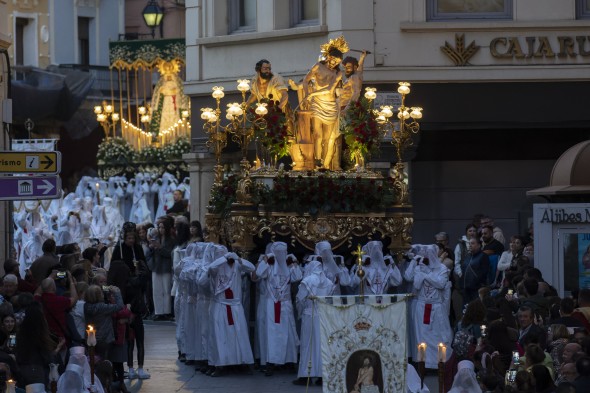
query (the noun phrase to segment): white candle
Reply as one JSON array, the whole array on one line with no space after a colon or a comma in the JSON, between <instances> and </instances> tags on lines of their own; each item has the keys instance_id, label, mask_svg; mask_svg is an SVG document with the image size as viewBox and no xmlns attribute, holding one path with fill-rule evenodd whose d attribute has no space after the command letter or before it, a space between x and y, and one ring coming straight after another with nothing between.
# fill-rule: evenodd
<instances>
[{"instance_id":1,"label":"white candle","mask_svg":"<svg viewBox=\"0 0 590 393\"><path fill-rule=\"evenodd\" d=\"M11 379L9 379L6 383L6 392L9 393L15 393L15 381Z\"/></svg>"},{"instance_id":2,"label":"white candle","mask_svg":"<svg viewBox=\"0 0 590 393\"><path fill-rule=\"evenodd\" d=\"M438 362L446 362L446 347L443 343L439 343L438 348Z\"/></svg>"},{"instance_id":3,"label":"white candle","mask_svg":"<svg viewBox=\"0 0 590 393\"><path fill-rule=\"evenodd\" d=\"M87 345L90 346L96 346L97 341L96 340L96 331L95 331L93 326L92 325L88 325L88 329L86 330L87 336Z\"/></svg>"},{"instance_id":4,"label":"white candle","mask_svg":"<svg viewBox=\"0 0 590 393\"><path fill-rule=\"evenodd\" d=\"M418 361L421 362L425 362L426 354L427 344L423 342L418 345Z\"/></svg>"}]
</instances>

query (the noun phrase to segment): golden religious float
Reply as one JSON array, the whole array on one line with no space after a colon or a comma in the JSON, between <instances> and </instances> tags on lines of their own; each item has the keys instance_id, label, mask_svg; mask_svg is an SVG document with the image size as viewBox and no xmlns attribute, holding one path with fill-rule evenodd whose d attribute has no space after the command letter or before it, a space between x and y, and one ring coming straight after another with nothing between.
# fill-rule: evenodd
<instances>
[{"instance_id":1,"label":"golden religious float","mask_svg":"<svg viewBox=\"0 0 590 393\"><path fill-rule=\"evenodd\" d=\"M264 72L264 63L253 80L238 80L237 90L241 93L242 102L227 103L226 115L222 112L224 93L223 87L213 87L214 106L201 109L201 116L208 139L207 146L216 157L215 180L211 192L206 223L209 241L229 244L236 250L247 253L256 248L256 238L286 239L294 246L300 245L312 251L316 243L323 240L329 241L334 249L344 247L351 250L362 240L378 238L386 241L392 254L404 253L410 246L413 221L407 178L402 157L403 151L413 144L413 135L418 134L422 108L406 107L405 100L410 91L410 83L399 82L398 92L401 105L375 107L376 89L368 87L362 93L362 64L343 74L339 66L344 53L351 51L342 36L321 46L321 58L300 83L289 80L289 85L298 92L299 104L291 106L279 97L264 95L265 90L278 95L286 94L286 84L279 76ZM384 137L390 138L396 150L396 163L386 175L372 170L365 163L377 152ZM229 172L221 154L230 140L240 145L242 156L239 171ZM348 168L343 168L342 162L348 162ZM355 77L360 79L360 83L353 83Z\"/></svg>"},{"instance_id":2,"label":"golden religious float","mask_svg":"<svg viewBox=\"0 0 590 393\"><path fill-rule=\"evenodd\" d=\"M183 39L115 41L109 43L109 55L110 59L109 74L110 97L94 107L97 122L102 126L105 136L97 155L99 170L102 177L121 175L132 177L138 172L154 173L159 175L167 171L180 178L188 176L188 168L182 159L182 154L190 152L190 98L184 94L182 77L185 61L185 44Z\"/></svg>"}]
</instances>

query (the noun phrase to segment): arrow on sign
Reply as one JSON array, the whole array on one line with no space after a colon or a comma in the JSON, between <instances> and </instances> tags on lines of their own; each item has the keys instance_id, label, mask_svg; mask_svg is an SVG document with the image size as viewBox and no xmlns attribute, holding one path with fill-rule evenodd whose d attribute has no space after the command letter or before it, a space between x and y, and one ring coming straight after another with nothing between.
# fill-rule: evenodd
<instances>
[{"instance_id":1,"label":"arrow on sign","mask_svg":"<svg viewBox=\"0 0 590 393\"><path fill-rule=\"evenodd\" d=\"M50 168L53 164L54 163L49 156L46 155L44 156L45 160L40 161L41 164L45 164L45 168L43 169L47 169Z\"/></svg>"},{"instance_id":2,"label":"arrow on sign","mask_svg":"<svg viewBox=\"0 0 590 393\"><path fill-rule=\"evenodd\" d=\"M54 187L54 185L50 182L46 180L43 180L44 185L39 185L38 184L37 189L42 190L44 190L43 195L45 195L49 193Z\"/></svg>"}]
</instances>

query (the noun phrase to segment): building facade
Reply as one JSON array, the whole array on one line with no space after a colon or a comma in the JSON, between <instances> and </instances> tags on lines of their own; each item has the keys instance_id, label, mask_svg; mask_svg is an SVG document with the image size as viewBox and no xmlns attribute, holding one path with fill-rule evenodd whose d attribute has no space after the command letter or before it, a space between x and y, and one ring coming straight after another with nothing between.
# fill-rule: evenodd
<instances>
[{"instance_id":1,"label":"building facade","mask_svg":"<svg viewBox=\"0 0 590 393\"><path fill-rule=\"evenodd\" d=\"M0 117L2 125L0 140L0 150L5 150L8 145L8 128L11 121L10 104L7 104L10 76L9 77L10 63L8 54L12 41L9 34L8 23L8 9L7 0L0 0ZM10 243L10 228L8 224L9 210L9 202L0 201L0 256L4 259L8 257L8 246Z\"/></svg>"},{"instance_id":2,"label":"building facade","mask_svg":"<svg viewBox=\"0 0 590 393\"><path fill-rule=\"evenodd\" d=\"M413 87L408 102L424 108L421 131L416 146L407 156L414 214L414 242L432 242L435 232L448 231L452 243L461 236L474 214L483 213L492 216L508 238L525 231L532 219L533 203L539 199L526 197L527 190L546 185L554 162L567 148L590 137L590 114L585 108L590 89L590 35L590 2L586 0L500 0L488 1L466 0L418 0L361 2L352 0L265 1L259 0L187 0L187 77L185 92L192 97L193 118L198 119L199 107L212 106L211 87L217 85L224 86L227 95L237 92L235 80L254 76L254 64L263 57L271 61L273 71L298 82L318 58L320 45L343 34L352 49L371 51L365 62L364 85L378 87L378 93L395 93L398 81L410 81ZM210 157L202 146L206 139L196 119L193 126L193 185L202 187L191 202L193 216L203 218L208 197ZM393 150L383 144L379 167L395 161Z\"/></svg>"}]
</instances>

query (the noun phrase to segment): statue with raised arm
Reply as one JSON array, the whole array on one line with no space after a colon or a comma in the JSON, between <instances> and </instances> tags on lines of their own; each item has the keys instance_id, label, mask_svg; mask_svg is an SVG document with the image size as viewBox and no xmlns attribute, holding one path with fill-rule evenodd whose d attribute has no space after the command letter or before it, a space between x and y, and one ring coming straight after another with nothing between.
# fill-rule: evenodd
<instances>
[{"instance_id":1,"label":"statue with raised arm","mask_svg":"<svg viewBox=\"0 0 590 393\"><path fill-rule=\"evenodd\" d=\"M356 102L360 97L363 81L364 61L368 52L364 50L361 54L359 60L351 56L347 56L342 62L345 72L346 78L342 86L340 98L340 107L342 112L344 113L350 103Z\"/></svg>"},{"instance_id":2,"label":"statue with raised arm","mask_svg":"<svg viewBox=\"0 0 590 393\"><path fill-rule=\"evenodd\" d=\"M305 99L310 101L310 106L315 145L314 150L314 156L316 163L316 167L327 169L339 168L340 157L334 155L336 141L339 135L339 114L340 110L339 101L336 95L336 88L340 86L342 78L342 73L339 66L342 60L343 53L348 51L348 45L342 36L322 46L322 54L324 59L316 63L304 78L302 86Z\"/></svg>"}]
</instances>

